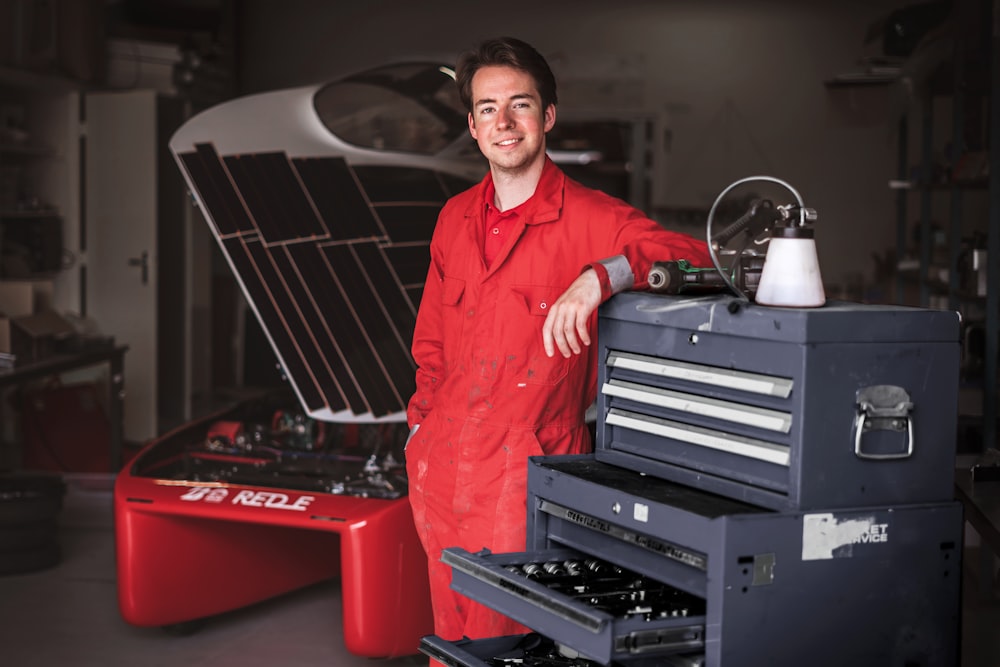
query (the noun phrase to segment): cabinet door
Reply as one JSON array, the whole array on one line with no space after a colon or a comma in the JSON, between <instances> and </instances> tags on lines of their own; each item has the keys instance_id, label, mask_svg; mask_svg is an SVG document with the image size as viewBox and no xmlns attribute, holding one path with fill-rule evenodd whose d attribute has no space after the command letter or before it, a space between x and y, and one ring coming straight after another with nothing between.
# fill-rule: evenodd
<instances>
[{"instance_id":1,"label":"cabinet door","mask_svg":"<svg viewBox=\"0 0 1000 667\"><path fill-rule=\"evenodd\" d=\"M97 323L102 332L129 346L125 366L125 438L141 442L156 435L157 409L157 161L157 96L154 90L87 94L85 106L86 128L86 295L88 315Z\"/></svg>"}]
</instances>

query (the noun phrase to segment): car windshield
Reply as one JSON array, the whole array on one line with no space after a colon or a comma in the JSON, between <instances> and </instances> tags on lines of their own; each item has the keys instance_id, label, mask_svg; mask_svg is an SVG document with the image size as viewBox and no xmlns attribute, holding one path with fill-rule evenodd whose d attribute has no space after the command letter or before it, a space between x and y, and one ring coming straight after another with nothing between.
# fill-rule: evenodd
<instances>
[{"instance_id":1,"label":"car windshield","mask_svg":"<svg viewBox=\"0 0 1000 667\"><path fill-rule=\"evenodd\" d=\"M451 68L435 63L408 63L375 68L325 85L315 95L314 104L319 117L328 130L343 141L360 147L425 154L436 154L467 132L466 112L461 104Z\"/></svg>"}]
</instances>

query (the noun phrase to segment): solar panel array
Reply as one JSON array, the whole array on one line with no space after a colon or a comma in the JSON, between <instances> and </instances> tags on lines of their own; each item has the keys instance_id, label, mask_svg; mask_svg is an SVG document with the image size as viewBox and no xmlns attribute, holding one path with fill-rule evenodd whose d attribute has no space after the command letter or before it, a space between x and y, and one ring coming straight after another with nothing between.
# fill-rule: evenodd
<instances>
[{"instance_id":1,"label":"solar panel array","mask_svg":"<svg viewBox=\"0 0 1000 667\"><path fill-rule=\"evenodd\" d=\"M403 411L414 389L415 368L409 350L416 314L429 262L428 245L438 212L449 196L469 186L469 182L427 169L392 166L353 166L341 157L291 158L283 152L220 156L211 144L197 144L193 151L177 154L208 215L210 224L297 391L309 412L324 410L379 417Z\"/></svg>"}]
</instances>

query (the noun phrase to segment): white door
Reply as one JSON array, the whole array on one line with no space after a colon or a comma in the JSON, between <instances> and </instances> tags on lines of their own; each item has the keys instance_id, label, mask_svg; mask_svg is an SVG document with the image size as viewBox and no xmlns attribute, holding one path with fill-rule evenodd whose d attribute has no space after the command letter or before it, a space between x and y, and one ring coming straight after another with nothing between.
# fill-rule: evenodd
<instances>
[{"instance_id":1,"label":"white door","mask_svg":"<svg viewBox=\"0 0 1000 667\"><path fill-rule=\"evenodd\" d=\"M157 250L156 246L157 214L157 96L155 90L87 94L85 104L86 160L85 166L86 292L87 314L105 335L113 335L117 343L129 345L125 360L125 439L140 443L156 435L157 413Z\"/></svg>"}]
</instances>

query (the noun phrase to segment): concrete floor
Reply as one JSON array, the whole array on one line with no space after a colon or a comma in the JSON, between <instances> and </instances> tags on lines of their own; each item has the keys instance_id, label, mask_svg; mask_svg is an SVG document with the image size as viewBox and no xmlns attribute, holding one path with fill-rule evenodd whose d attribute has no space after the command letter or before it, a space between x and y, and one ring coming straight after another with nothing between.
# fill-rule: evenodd
<instances>
[{"instance_id":1,"label":"concrete floor","mask_svg":"<svg viewBox=\"0 0 1000 667\"><path fill-rule=\"evenodd\" d=\"M0 577L0 665L27 667L63 665L94 667L209 667L295 666L300 667L410 667L427 665L427 659L421 655L392 659L375 659L353 656L345 650L340 631L341 615L339 582L330 581L248 608L213 618L200 631L188 636L173 636L161 629L137 628L128 625L118 616L110 481L80 484L71 480L60 520L60 538L63 550L62 562L54 568L36 573ZM966 547L963 601L963 654L961 667L1000 667L1000 588L987 600L975 576L979 571L978 548Z\"/></svg>"}]
</instances>

